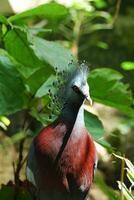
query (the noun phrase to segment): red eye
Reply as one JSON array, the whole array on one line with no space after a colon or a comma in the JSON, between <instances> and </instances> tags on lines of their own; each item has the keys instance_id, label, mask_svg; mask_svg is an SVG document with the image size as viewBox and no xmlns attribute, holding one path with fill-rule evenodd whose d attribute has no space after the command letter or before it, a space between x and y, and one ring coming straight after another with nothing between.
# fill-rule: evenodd
<instances>
[{"instance_id":1,"label":"red eye","mask_svg":"<svg viewBox=\"0 0 134 200\"><path fill-rule=\"evenodd\" d=\"M75 92L79 92L79 88L75 85L72 87Z\"/></svg>"}]
</instances>

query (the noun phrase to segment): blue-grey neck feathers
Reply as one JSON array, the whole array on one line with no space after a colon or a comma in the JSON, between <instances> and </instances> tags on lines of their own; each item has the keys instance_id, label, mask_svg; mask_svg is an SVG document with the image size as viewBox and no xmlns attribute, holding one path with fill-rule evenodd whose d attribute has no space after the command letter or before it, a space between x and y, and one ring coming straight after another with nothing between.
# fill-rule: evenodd
<instances>
[{"instance_id":1,"label":"blue-grey neck feathers","mask_svg":"<svg viewBox=\"0 0 134 200\"><path fill-rule=\"evenodd\" d=\"M68 71L60 71L56 70L56 78L53 83L51 89L50 87L48 94L50 99L49 110L50 108L51 117L52 119L52 116L58 115L61 111L66 100L68 95L68 90L69 92L71 82L76 79L79 78L81 81L86 82L88 76L89 70L89 69L86 63L84 62L80 64L72 61L68 64Z\"/></svg>"}]
</instances>

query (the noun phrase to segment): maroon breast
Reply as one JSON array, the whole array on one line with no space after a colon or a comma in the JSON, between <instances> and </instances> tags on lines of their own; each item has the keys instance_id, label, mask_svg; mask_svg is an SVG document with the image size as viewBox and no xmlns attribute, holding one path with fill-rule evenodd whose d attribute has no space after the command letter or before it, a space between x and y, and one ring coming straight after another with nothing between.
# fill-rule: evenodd
<instances>
[{"instance_id":1,"label":"maroon breast","mask_svg":"<svg viewBox=\"0 0 134 200\"><path fill-rule=\"evenodd\" d=\"M92 139L87 132L85 128L82 129L82 135L78 137L76 132L74 133L72 132L69 137L66 145L58 161L55 166L55 161L63 143L66 134L69 128L68 126L62 123L54 123L53 125L49 126L41 131L39 135L35 139L35 149L37 162L39 170L40 182L40 187L42 187L60 190L66 190L68 191L74 188L79 188L82 190L88 190L92 181L93 177L93 170L96 152L95 146ZM75 128L73 131L76 131Z\"/></svg>"}]
</instances>

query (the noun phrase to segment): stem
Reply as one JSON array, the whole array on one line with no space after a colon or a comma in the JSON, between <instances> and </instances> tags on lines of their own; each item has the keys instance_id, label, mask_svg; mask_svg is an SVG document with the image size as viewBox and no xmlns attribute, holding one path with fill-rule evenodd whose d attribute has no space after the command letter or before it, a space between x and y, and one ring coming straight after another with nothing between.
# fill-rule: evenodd
<instances>
[{"instance_id":1,"label":"stem","mask_svg":"<svg viewBox=\"0 0 134 200\"><path fill-rule=\"evenodd\" d=\"M15 183L18 184L19 182L19 176L21 168L21 164L23 159L23 152L25 139L26 138L22 139L19 145L19 157L17 167L15 173Z\"/></svg>"},{"instance_id":2,"label":"stem","mask_svg":"<svg viewBox=\"0 0 134 200\"><path fill-rule=\"evenodd\" d=\"M26 137L22 139L19 144L19 156L17 166L15 171L14 172L15 189L14 194L14 200L17 200L19 192L20 182L20 172L24 163L23 156L24 145L26 138ZM25 133L28 128L28 124L27 122L28 118L28 114L27 111L26 111L24 120L22 128Z\"/></svg>"},{"instance_id":3,"label":"stem","mask_svg":"<svg viewBox=\"0 0 134 200\"><path fill-rule=\"evenodd\" d=\"M125 167L125 160L123 158L121 161L121 200L124 200L123 189L122 184L124 181L124 175L125 169L124 171ZM122 156L125 157L125 155Z\"/></svg>"},{"instance_id":4,"label":"stem","mask_svg":"<svg viewBox=\"0 0 134 200\"><path fill-rule=\"evenodd\" d=\"M83 19L83 15L82 15L78 13L77 18L75 21L73 31L73 35L72 50L73 54L77 57L75 58L78 58L78 50L79 46L80 32L81 26Z\"/></svg>"},{"instance_id":5,"label":"stem","mask_svg":"<svg viewBox=\"0 0 134 200\"><path fill-rule=\"evenodd\" d=\"M19 157L17 165L15 172L15 178L14 176L15 181L15 185L16 187L15 186L14 196L14 200L17 200L19 192L20 180L20 172L22 168L23 153L24 146L25 138L21 140L19 146Z\"/></svg>"},{"instance_id":6,"label":"stem","mask_svg":"<svg viewBox=\"0 0 134 200\"><path fill-rule=\"evenodd\" d=\"M114 16L113 15L112 25L114 25L118 17L120 9L121 4L121 0L117 0L116 8Z\"/></svg>"}]
</instances>

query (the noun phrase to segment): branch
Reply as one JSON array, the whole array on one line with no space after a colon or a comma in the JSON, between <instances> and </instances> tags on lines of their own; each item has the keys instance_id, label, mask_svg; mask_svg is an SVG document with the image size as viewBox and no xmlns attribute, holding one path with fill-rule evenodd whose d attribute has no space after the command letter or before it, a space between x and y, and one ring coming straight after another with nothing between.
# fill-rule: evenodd
<instances>
[{"instance_id":1,"label":"branch","mask_svg":"<svg viewBox=\"0 0 134 200\"><path fill-rule=\"evenodd\" d=\"M115 23L118 17L120 9L121 4L121 0L117 0L116 8L115 13L113 17L113 18L111 25L112 23L112 27Z\"/></svg>"}]
</instances>

